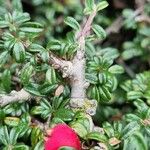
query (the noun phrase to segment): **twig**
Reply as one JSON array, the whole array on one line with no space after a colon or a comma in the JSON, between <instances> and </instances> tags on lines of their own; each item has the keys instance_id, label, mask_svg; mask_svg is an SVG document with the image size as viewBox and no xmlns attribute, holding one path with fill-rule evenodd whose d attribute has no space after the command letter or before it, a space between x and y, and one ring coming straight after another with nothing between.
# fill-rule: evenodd
<instances>
[{"instance_id":1,"label":"twig","mask_svg":"<svg viewBox=\"0 0 150 150\"><path fill-rule=\"evenodd\" d=\"M11 12L12 12L12 8L11 1L9 0L7 0L5 1L7 9Z\"/></svg>"},{"instance_id":2,"label":"twig","mask_svg":"<svg viewBox=\"0 0 150 150\"><path fill-rule=\"evenodd\" d=\"M144 9L144 5L146 4L146 0L135 0L136 6L138 11L138 9L140 9L140 13L135 17L135 21L140 22L145 22L149 24L150 24L150 17L145 14ZM139 16L139 14L140 14L140 15Z\"/></svg>"},{"instance_id":3,"label":"twig","mask_svg":"<svg viewBox=\"0 0 150 150\"><path fill-rule=\"evenodd\" d=\"M111 33L118 33L122 27L123 25L123 16L120 16L116 19L115 20L108 28L107 27L105 31L106 31L108 37ZM135 10L133 14L130 15L132 15L132 19L137 19L135 18L143 12L143 8L145 7L142 6L140 7L139 8ZM94 44L98 44L102 43L103 40L98 40L94 42Z\"/></svg>"},{"instance_id":4,"label":"twig","mask_svg":"<svg viewBox=\"0 0 150 150\"><path fill-rule=\"evenodd\" d=\"M135 0L136 7L138 8L143 7L146 1L147 0Z\"/></svg>"},{"instance_id":5,"label":"twig","mask_svg":"<svg viewBox=\"0 0 150 150\"><path fill-rule=\"evenodd\" d=\"M50 64L56 69L62 72L62 77L64 78L68 77L71 78L72 72L73 66L72 68L73 65L71 61L67 61L62 59L55 55L51 52L49 54L49 64ZM42 59L39 53L38 55L37 53L38 61L42 61Z\"/></svg>"},{"instance_id":6,"label":"twig","mask_svg":"<svg viewBox=\"0 0 150 150\"><path fill-rule=\"evenodd\" d=\"M23 89L19 90L21 91L12 91L10 94L6 95L0 95L0 106L4 106L11 103L16 102L26 101L31 99L33 96L29 93Z\"/></svg>"},{"instance_id":7,"label":"twig","mask_svg":"<svg viewBox=\"0 0 150 150\"><path fill-rule=\"evenodd\" d=\"M31 127L32 126L36 126L42 130L43 131L45 131L46 127L45 129L45 124L41 122L35 118L32 117Z\"/></svg>"},{"instance_id":8,"label":"twig","mask_svg":"<svg viewBox=\"0 0 150 150\"><path fill-rule=\"evenodd\" d=\"M124 17L120 16L111 24L111 26L106 29L107 36L108 35L112 33L118 33L121 28L123 25L123 18Z\"/></svg>"},{"instance_id":9,"label":"twig","mask_svg":"<svg viewBox=\"0 0 150 150\"><path fill-rule=\"evenodd\" d=\"M137 16L135 19L137 22L145 22L149 24L150 24L150 17L144 14L144 15Z\"/></svg>"},{"instance_id":10,"label":"twig","mask_svg":"<svg viewBox=\"0 0 150 150\"><path fill-rule=\"evenodd\" d=\"M50 59L49 63L53 65L52 66L56 69L60 70L62 72L63 76L63 78L67 77L71 77L72 73L73 65L71 61L67 61L62 59L55 56L54 54L50 53Z\"/></svg>"},{"instance_id":11,"label":"twig","mask_svg":"<svg viewBox=\"0 0 150 150\"><path fill-rule=\"evenodd\" d=\"M51 119L51 115L49 115L49 116L45 124L44 123L45 129L47 129L49 128L49 126Z\"/></svg>"},{"instance_id":12,"label":"twig","mask_svg":"<svg viewBox=\"0 0 150 150\"><path fill-rule=\"evenodd\" d=\"M132 78L136 77L135 76L135 73L129 68L123 60L122 58L119 58L116 62L122 66L125 70L128 75Z\"/></svg>"}]
</instances>

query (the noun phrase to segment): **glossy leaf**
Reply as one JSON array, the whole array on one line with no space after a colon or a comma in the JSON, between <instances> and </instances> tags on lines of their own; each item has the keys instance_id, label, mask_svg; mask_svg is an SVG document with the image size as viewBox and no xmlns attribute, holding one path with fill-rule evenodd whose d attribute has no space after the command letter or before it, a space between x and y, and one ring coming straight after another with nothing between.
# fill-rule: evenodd
<instances>
[{"instance_id":1,"label":"glossy leaf","mask_svg":"<svg viewBox=\"0 0 150 150\"><path fill-rule=\"evenodd\" d=\"M101 133L97 132L92 132L88 134L87 134L86 138L90 140L94 140L105 143L106 141L107 143L108 138L107 140L106 136Z\"/></svg>"},{"instance_id":2,"label":"glossy leaf","mask_svg":"<svg viewBox=\"0 0 150 150\"><path fill-rule=\"evenodd\" d=\"M120 74L124 72L124 71L123 67L122 67L118 65L114 65L112 66L107 70L113 74Z\"/></svg>"},{"instance_id":3,"label":"glossy leaf","mask_svg":"<svg viewBox=\"0 0 150 150\"><path fill-rule=\"evenodd\" d=\"M94 25L93 24L92 29L97 36L98 38L102 39L106 38L106 33L104 29L102 27L98 25Z\"/></svg>"},{"instance_id":4,"label":"glossy leaf","mask_svg":"<svg viewBox=\"0 0 150 150\"><path fill-rule=\"evenodd\" d=\"M99 2L97 5L97 11L99 11L105 8L109 5L107 1L101 1L103 2Z\"/></svg>"},{"instance_id":5,"label":"glossy leaf","mask_svg":"<svg viewBox=\"0 0 150 150\"><path fill-rule=\"evenodd\" d=\"M16 61L20 63L24 61L25 59L26 54L25 53L25 49L22 43L20 42L16 42L18 43L15 43L13 50L13 54Z\"/></svg>"},{"instance_id":6,"label":"glossy leaf","mask_svg":"<svg viewBox=\"0 0 150 150\"><path fill-rule=\"evenodd\" d=\"M67 17L64 22L71 27L76 30L79 30L80 29L80 25L79 24L75 19L71 17Z\"/></svg>"},{"instance_id":7,"label":"glossy leaf","mask_svg":"<svg viewBox=\"0 0 150 150\"><path fill-rule=\"evenodd\" d=\"M7 69L3 72L2 77L2 84L4 88L7 92L9 92L11 88L11 74L10 70L7 70Z\"/></svg>"}]
</instances>

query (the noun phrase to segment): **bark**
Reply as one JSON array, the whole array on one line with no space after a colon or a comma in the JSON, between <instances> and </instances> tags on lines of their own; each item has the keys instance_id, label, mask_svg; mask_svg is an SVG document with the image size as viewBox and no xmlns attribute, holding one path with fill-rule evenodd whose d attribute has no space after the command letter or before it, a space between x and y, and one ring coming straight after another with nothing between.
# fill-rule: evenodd
<instances>
[{"instance_id":1,"label":"bark","mask_svg":"<svg viewBox=\"0 0 150 150\"><path fill-rule=\"evenodd\" d=\"M79 50L78 48L77 53L74 58L72 62L73 66L73 70L72 75L73 76L71 80L71 101L70 103L71 107L82 107L84 105L86 97L86 89L88 84L86 83L85 78L85 67L86 63L85 54L85 39L87 35L89 35L91 27L91 25L96 14L96 12L93 12L89 17L86 22L82 29L77 33L76 37L78 41L79 46Z\"/></svg>"},{"instance_id":2,"label":"bark","mask_svg":"<svg viewBox=\"0 0 150 150\"><path fill-rule=\"evenodd\" d=\"M0 95L0 106L4 106L11 103L16 102L25 101L30 100L33 96L29 93L23 89L19 90L21 91L13 91L9 94L5 95Z\"/></svg>"}]
</instances>

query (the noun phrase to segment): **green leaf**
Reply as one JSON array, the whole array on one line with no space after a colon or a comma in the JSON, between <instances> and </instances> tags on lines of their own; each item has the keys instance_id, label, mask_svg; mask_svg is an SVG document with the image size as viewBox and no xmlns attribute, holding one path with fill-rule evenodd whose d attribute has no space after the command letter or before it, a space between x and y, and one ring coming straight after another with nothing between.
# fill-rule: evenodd
<instances>
[{"instance_id":1,"label":"green leaf","mask_svg":"<svg viewBox=\"0 0 150 150\"><path fill-rule=\"evenodd\" d=\"M40 101L40 106L36 106L32 108L31 113L35 115L40 114L44 119L48 118L51 114L53 110L52 111L52 107L49 102L50 101L45 100L47 99L42 99L41 103Z\"/></svg>"},{"instance_id":2,"label":"green leaf","mask_svg":"<svg viewBox=\"0 0 150 150\"><path fill-rule=\"evenodd\" d=\"M26 118L25 123L24 123L22 119L24 118L22 118L19 124L20 125L13 127L15 128L17 133L19 134L18 137L23 137L28 130L29 129L28 126L28 121L26 121L27 120ZM28 118L29 121L31 119L29 118ZM25 116L25 115L24 114L24 116ZM21 121L22 121L22 122L21 123Z\"/></svg>"},{"instance_id":3,"label":"green leaf","mask_svg":"<svg viewBox=\"0 0 150 150\"><path fill-rule=\"evenodd\" d=\"M124 60L127 60L137 56L141 56L142 54L142 53L141 49L133 48L129 48L131 49L125 49L127 50L123 51L122 56Z\"/></svg>"},{"instance_id":4,"label":"green leaf","mask_svg":"<svg viewBox=\"0 0 150 150\"><path fill-rule=\"evenodd\" d=\"M44 63L45 61L47 64L50 58L49 55L49 52L45 50L45 52L44 50L41 54L41 57Z\"/></svg>"},{"instance_id":5,"label":"green leaf","mask_svg":"<svg viewBox=\"0 0 150 150\"><path fill-rule=\"evenodd\" d=\"M9 144L11 145L15 145L17 141L17 139L19 134L15 128L12 128L9 134Z\"/></svg>"},{"instance_id":6,"label":"green leaf","mask_svg":"<svg viewBox=\"0 0 150 150\"><path fill-rule=\"evenodd\" d=\"M39 85L35 84L31 84L27 85L24 89L30 93L37 96L42 96L41 93L40 94L38 87L39 89Z\"/></svg>"},{"instance_id":7,"label":"green leaf","mask_svg":"<svg viewBox=\"0 0 150 150\"><path fill-rule=\"evenodd\" d=\"M140 127L138 123L134 121L130 122L127 126L126 125L122 132L122 139L125 139L129 137L133 134L140 129Z\"/></svg>"},{"instance_id":8,"label":"green leaf","mask_svg":"<svg viewBox=\"0 0 150 150\"><path fill-rule=\"evenodd\" d=\"M5 124L11 126L17 126L19 124L20 120L19 118L15 117L6 117L4 120Z\"/></svg>"},{"instance_id":9,"label":"green leaf","mask_svg":"<svg viewBox=\"0 0 150 150\"><path fill-rule=\"evenodd\" d=\"M8 59L9 55L8 51L5 51L1 53L0 56L0 67L3 63L4 65Z\"/></svg>"},{"instance_id":10,"label":"green leaf","mask_svg":"<svg viewBox=\"0 0 150 150\"><path fill-rule=\"evenodd\" d=\"M15 58L16 61L20 63L24 61L25 59L26 54L25 53L25 49L22 43L20 42L16 42L18 43L15 43L13 50L13 54Z\"/></svg>"},{"instance_id":11,"label":"green leaf","mask_svg":"<svg viewBox=\"0 0 150 150\"><path fill-rule=\"evenodd\" d=\"M71 27L76 30L80 30L80 26L78 22L73 18L71 17L67 17L64 22Z\"/></svg>"},{"instance_id":12,"label":"green leaf","mask_svg":"<svg viewBox=\"0 0 150 150\"><path fill-rule=\"evenodd\" d=\"M98 89L97 86L91 86L88 90L87 94L89 98L95 99L95 100L99 101L100 99L100 94Z\"/></svg>"},{"instance_id":13,"label":"green leaf","mask_svg":"<svg viewBox=\"0 0 150 150\"><path fill-rule=\"evenodd\" d=\"M81 138L85 138L88 132L84 125L82 123L76 122L74 124L74 121L71 125L71 129L72 127L75 131Z\"/></svg>"},{"instance_id":14,"label":"green leaf","mask_svg":"<svg viewBox=\"0 0 150 150\"><path fill-rule=\"evenodd\" d=\"M43 109L41 106L36 106L32 108L31 111L32 116L33 115L37 115L42 113Z\"/></svg>"},{"instance_id":15,"label":"green leaf","mask_svg":"<svg viewBox=\"0 0 150 150\"><path fill-rule=\"evenodd\" d=\"M46 49L49 50L54 50L52 51L59 50L61 49L61 42L58 40L52 39L52 40L48 42Z\"/></svg>"},{"instance_id":16,"label":"green leaf","mask_svg":"<svg viewBox=\"0 0 150 150\"><path fill-rule=\"evenodd\" d=\"M81 112L77 113L77 115L73 118L75 118L77 119L70 123L71 126L77 133L81 138L85 138L86 140L86 135L93 130L93 124L91 122L91 118L84 113L79 113Z\"/></svg>"},{"instance_id":17,"label":"green leaf","mask_svg":"<svg viewBox=\"0 0 150 150\"><path fill-rule=\"evenodd\" d=\"M2 76L1 80L2 78L2 84L4 88L7 92L9 92L11 88L11 74L10 70L7 70L7 69L3 72Z\"/></svg>"},{"instance_id":18,"label":"green leaf","mask_svg":"<svg viewBox=\"0 0 150 150\"><path fill-rule=\"evenodd\" d=\"M29 21L30 19L30 15L27 13L23 13L16 11L14 11L12 15L13 17L14 22L18 25L20 25L24 23L25 22Z\"/></svg>"},{"instance_id":19,"label":"green leaf","mask_svg":"<svg viewBox=\"0 0 150 150\"><path fill-rule=\"evenodd\" d=\"M120 135L123 129L123 124L119 121L115 121L117 122L114 122L113 126L115 131L117 131L117 132L120 138Z\"/></svg>"},{"instance_id":20,"label":"green leaf","mask_svg":"<svg viewBox=\"0 0 150 150\"><path fill-rule=\"evenodd\" d=\"M111 89L112 91L116 90L118 85L118 81L116 77L117 76L112 76L111 78L111 82L112 84Z\"/></svg>"},{"instance_id":21,"label":"green leaf","mask_svg":"<svg viewBox=\"0 0 150 150\"><path fill-rule=\"evenodd\" d=\"M66 146L62 146L64 147L60 147L59 150L77 150L75 148Z\"/></svg>"},{"instance_id":22,"label":"green leaf","mask_svg":"<svg viewBox=\"0 0 150 150\"><path fill-rule=\"evenodd\" d=\"M38 33L43 31L43 27L40 23L34 22L26 22L28 23L23 23L25 24L21 25L19 29L20 29L20 31L32 33Z\"/></svg>"},{"instance_id":23,"label":"green leaf","mask_svg":"<svg viewBox=\"0 0 150 150\"><path fill-rule=\"evenodd\" d=\"M70 43L75 43L76 41L75 37L75 33L73 32L68 32L66 36L67 36L67 41Z\"/></svg>"},{"instance_id":24,"label":"green leaf","mask_svg":"<svg viewBox=\"0 0 150 150\"><path fill-rule=\"evenodd\" d=\"M57 82L56 73L54 69L54 68L51 67L47 70L46 75L46 79L47 83L51 84L55 84Z\"/></svg>"},{"instance_id":25,"label":"green leaf","mask_svg":"<svg viewBox=\"0 0 150 150\"><path fill-rule=\"evenodd\" d=\"M85 7L90 10L94 10L95 5L94 0L85 0Z\"/></svg>"},{"instance_id":26,"label":"green leaf","mask_svg":"<svg viewBox=\"0 0 150 150\"><path fill-rule=\"evenodd\" d=\"M29 51L32 52L41 52L45 51L45 48L38 44L32 43L28 48Z\"/></svg>"},{"instance_id":27,"label":"green leaf","mask_svg":"<svg viewBox=\"0 0 150 150\"><path fill-rule=\"evenodd\" d=\"M125 116L125 120L129 122L136 121L140 121L141 119L141 118L134 114L126 114Z\"/></svg>"},{"instance_id":28,"label":"green leaf","mask_svg":"<svg viewBox=\"0 0 150 150\"><path fill-rule=\"evenodd\" d=\"M4 42L4 48L9 49L7 50L11 50L15 43L16 43L16 39L15 38L12 34L8 32L4 32L3 38Z\"/></svg>"},{"instance_id":29,"label":"green leaf","mask_svg":"<svg viewBox=\"0 0 150 150\"><path fill-rule=\"evenodd\" d=\"M95 84L97 84L98 80L97 75L95 74L86 73L85 78L86 76L86 80L90 83Z\"/></svg>"},{"instance_id":30,"label":"green leaf","mask_svg":"<svg viewBox=\"0 0 150 150\"><path fill-rule=\"evenodd\" d=\"M44 84L40 86L39 89L40 93L46 95L44 94L49 94L53 92L54 92L54 91L58 86L58 84L51 84L53 85L48 84Z\"/></svg>"},{"instance_id":31,"label":"green leaf","mask_svg":"<svg viewBox=\"0 0 150 150\"><path fill-rule=\"evenodd\" d=\"M52 119L51 124L55 124L54 125L61 123L66 123L59 118L56 118L56 117Z\"/></svg>"},{"instance_id":32,"label":"green leaf","mask_svg":"<svg viewBox=\"0 0 150 150\"><path fill-rule=\"evenodd\" d=\"M118 58L119 54L118 50L114 48L110 47L106 47L108 48L104 48L100 50L98 54L103 56L105 58L109 60L109 59L113 59L113 60L117 58Z\"/></svg>"},{"instance_id":33,"label":"green leaf","mask_svg":"<svg viewBox=\"0 0 150 150\"><path fill-rule=\"evenodd\" d=\"M22 12L23 10L21 0L13 0L12 3L13 9L17 11Z\"/></svg>"},{"instance_id":34,"label":"green leaf","mask_svg":"<svg viewBox=\"0 0 150 150\"><path fill-rule=\"evenodd\" d=\"M111 100L111 94L107 87L101 86L98 88L100 95L102 101L106 101L106 102L110 100Z\"/></svg>"},{"instance_id":35,"label":"green leaf","mask_svg":"<svg viewBox=\"0 0 150 150\"><path fill-rule=\"evenodd\" d=\"M98 3L96 8L97 10L98 11L99 11L105 8L109 5L107 1L103 1Z\"/></svg>"},{"instance_id":36,"label":"green leaf","mask_svg":"<svg viewBox=\"0 0 150 150\"><path fill-rule=\"evenodd\" d=\"M137 107L138 111L142 112L146 111L149 107L147 105L143 100L137 99L137 100L133 102L136 107Z\"/></svg>"},{"instance_id":37,"label":"green leaf","mask_svg":"<svg viewBox=\"0 0 150 150\"><path fill-rule=\"evenodd\" d=\"M59 109L54 112L54 117L60 118L61 120L66 121L71 121L72 120L74 115L73 111L68 109L62 108Z\"/></svg>"},{"instance_id":38,"label":"green leaf","mask_svg":"<svg viewBox=\"0 0 150 150\"><path fill-rule=\"evenodd\" d=\"M106 33L104 29L100 26L95 24L95 25L92 26L92 29L97 36L98 38L102 39L106 38Z\"/></svg>"},{"instance_id":39,"label":"green leaf","mask_svg":"<svg viewBox=\"0 0 150 150\"><path fill-rule=\"evenodd\" d=\"M144 136L139 132L135 132L135 133L124 141L124 143L123 150L134 150L132 149L139 150L148 150L147 143Z\"/></svg>"},{"instance_id":40,"label":"green leaf","mask_svg":"<svg viewBox=\"0 0 150 150\"><path fill-rule=\"evenodd\" d=\"M14 150L29 150L29 147L27 145L21 144L16 144L13 149Z\"/></svg>"},{"instance_id":41,"label":"green leaf","mask_svg":"<svg viewBox=\"0 0 150 150\"><path fill-rule=\"evenodd\" d=\"M127 98L130 100L132 100L140 98L143 96L143 93L139 91L131 91L127 93Z\"/></svg>"},{"instance_id":42,"label":"green leaf","mask_svg":"<svg viewBox=\"0 0 150 150\"><path fill-rule=\"evenodd\" d=\"M2 123L6 115L4 109L0 109L0 116L1 120L0 118L0 125Z\"/></svg>"},{"instance_id":43,"label":"green leaf","mask_svg":"<svg viewBox=\"0 0 150 150\"><path fill-rule=\"evenodd\" d=\"M85 8L84 11L85 16L86 15L90 15L91 14L93 10L89 9L90 8Z\"/></svg>"},{"instance_id":44,"label":"green leaf","mask_svg":"<svg viewBox=\"0 0 150 150\"><path fill-rule=\"evenodd\" d=\"M33 70L33 66L28 63L22 68L21 73L21 77L20 75L21 79L21 82L25 85L27 85L29 82L32 75Z\"/></svg>"},{"instance_id":45,"label":"green leaf","mask_svg":"<svg viewBox=\"0 0 150 150\"><path fill-rule=\"evenodd\" d=\"M90 140L94 140L105 143L106 142L108 141L107 137L103 134L98 132L90 132L92 133L88 133L86 137L86 138Z\"/></svg>"},{"instance_id":46,"label":"green leaf","mask_svg":"<svg viewBox=\"0 0 150 150\"><path fill-rule=\"evenodd\" d=\"M99 83L101 84L105 84L107 82L108 78L107 79L107 74L103 73L99 73L98 75Z\"/></svg>"},{"instance_id":47,"label":"green leaf","mask_svg":"<svg viewBox=\"0 0 150 150\"><path fill-rule=\"evenodd\" d=\"M10 142L8 131L7 127L5 126L3 127L1 127L0 130L0 140L5 146L9 144Z\"/></svg>"},{"instance_id":48,"label":"green leaf","mask_svg":"<svg viewBox=\"0 0 150 150\"><path fill-rule=\"evenodd\" d=\"M41 130L37 127L34 127L31 132L31 145L33 146L37 144L39 140L42 135L42 134Z\"/></svg>"},{"instance_id":49,"label":"green leaf","mask_svg":"<svg viewBox=\"0 0 150 150\"><path fill-rule=\"evenodd\" d=\"M122 66L116 65L114 65L112 66L107 70L113 74L122 74L124 72L124 68Z\"/></svg>"},{"instance_id":50,"label":"green leaf","mask_svg":"<svg viewBox=\"0 0 150 150\"><path fill-rule=\"evenodd\" d=\"M41 140L35 145L34 150L43 150L44 148L43 140Z\"/></svg>"},{"instance_id":51,"label":"green leaf","mask_svg":"<svg viewBox=\"0 0 150 150\"><path fill-rule=\"evenodd\" d=\"M110 123L106 122L104 123L103 124L103 128L106 133L110 139L110 137L113 137L115 136L115 132L113 128Z\"/></svg>"},{"instance_id":52,"label":"green leaf","mask_svg":"<svg viewBox=\"0 0 150 150\"><path fill-rule=\"evenodd\" d=\"M5 28L9 26L9 22L4 20L0 20L0 28Z\"/></svg>"},{"instance_id":53,"label":"green leaf","mask_svg":"<svg viewBox=\"0 0 150 150\"><path fill-rule=\"evenodd\" d=\"M14 22L13 21L12 15L9 13L7 13L3 16L5 16L5 20L10 23Z\"/></svg>"}]
</instances>

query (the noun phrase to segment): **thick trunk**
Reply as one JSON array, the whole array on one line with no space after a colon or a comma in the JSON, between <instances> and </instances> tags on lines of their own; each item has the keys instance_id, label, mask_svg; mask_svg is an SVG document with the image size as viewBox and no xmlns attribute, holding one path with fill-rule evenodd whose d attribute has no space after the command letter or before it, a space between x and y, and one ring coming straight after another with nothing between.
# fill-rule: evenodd
<instances>
[{"instance_id":1,"label":"thick trunk","mask_svg":"<svg viewBox=\"0 0 150 150\"><path fill-rule=\"evenodd\" d=\"M71 80L71 96L72 102L75 102L78 107L82 107L82 106L84 102L84 100L86 97L85 90L86 92L85 85L85 58L74 57L76 58L73 61L73 78ZM75 105L74 107L76 107Z\"/></svg>"}]
</instances>

